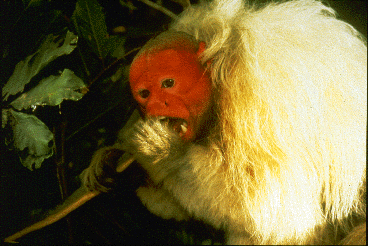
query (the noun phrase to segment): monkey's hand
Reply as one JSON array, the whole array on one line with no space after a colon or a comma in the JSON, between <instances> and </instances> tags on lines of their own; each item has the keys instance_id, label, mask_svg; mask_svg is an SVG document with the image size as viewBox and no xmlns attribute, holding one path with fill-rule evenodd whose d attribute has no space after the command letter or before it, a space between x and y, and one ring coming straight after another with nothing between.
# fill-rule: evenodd
<instances>
[{"instance_id":1,"label":"monkey's hand","mask_svg":"<svg viewBox=\"0 0 368 246\"><path fill-rule=\"evenodd\" d=\"M112 188L117 175L116 168L119 158L125 153L118 144L113 146L105 147L100 149L96 151L92 158L90 166L83 171L80 175L81 180L83 185L87 187L90 191L96 190L102 192L106 192Z\"/></svg>"},{"instance_id":2,"label":"monkey's hand","mask_svg":"<svg viewBox=\"0 0 368 246\"><path fill-rule=\"evenodd\" d=\"M167 123L163 123L156 119L149 119L145 121L140 120L129 130L122 134L122 148L133 155L135 159L139 163L146 169L155 182L159 181L171 172L175 170L179 164L178 163L177 159L185 155L189 143L184 142L181 138L178 133L173 130Z\"/></svg>"}]
</instances>

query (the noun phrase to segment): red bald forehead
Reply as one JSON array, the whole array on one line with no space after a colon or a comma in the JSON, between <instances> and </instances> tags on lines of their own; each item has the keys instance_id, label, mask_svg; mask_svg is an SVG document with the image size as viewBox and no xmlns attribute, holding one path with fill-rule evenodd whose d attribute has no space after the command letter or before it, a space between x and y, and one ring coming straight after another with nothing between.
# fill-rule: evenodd
<instances>
[{"instance_id":1,"label":"red bald forehead","mask_svg":"<svg viewBox=\"0 0 368 246\"><path fill-rule=\"evenodd\" d=\"M140 76L145 73L149 66L151 66L151 61L155 56L163 51L168 50L172 50L180 53L180 56L184 58L183 61L194 61L199 62L198 51L200 47L199 42L194 39L194 37L182 32L167 31L148 41L146 44L135 57L131 65L129 76L130 82L137 82Z\"/></svg>"},{"instance_id":2,"label":"red bald forehead","mask_svg":"<svg viewBox=\"0 0 368 246\"><path fill-rule=\"evenodd\" d=\"M141 76L151 76L158 73L167 75L177 73L180 71L181 73L190 68L198 67L196 70L189 70L189 73L194 73L199 70L199 64L197 55L194 53L189 53L184 50L177 50L169 49L155 52L147 53L141 55L135 59L131 66L129 77L130 82L136 83L141 80L149 81L151 78L141 78Z\"/></svg>"},{"instance_id":3,"label":"red bald forehead","mask_svg":"<svg viewBox=\"0 0 368 246\"><path fill-rule=\"evenodd\" d=\"M148 41L136 56L137 58L144 54L170 49L178 50L180 49L188 52L189 53L196 53L199 46L199 42L194 39L194 37L183 32L166 31L162 33L154 38Z\"/></svg>"}]
</instances>

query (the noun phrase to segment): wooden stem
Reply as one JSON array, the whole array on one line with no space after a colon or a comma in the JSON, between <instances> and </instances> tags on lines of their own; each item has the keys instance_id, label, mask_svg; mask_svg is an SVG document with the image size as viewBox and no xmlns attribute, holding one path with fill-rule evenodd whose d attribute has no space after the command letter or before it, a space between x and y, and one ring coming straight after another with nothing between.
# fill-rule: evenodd
<instances>
[{"instance_id":1,"label":"wooden stem","mask_svg":"<svg viewBox=\"0 0 368 246\"><path fill-rule=\"evenodd\" d=\"M53 210L49 212L46 218L27 227L6 238L5 238L4 242L12 243L16 243L15 239L16 240L31 232L35 231L54 223L58 221L90 200L101 193L98 191L89 191L85 186L81 186L70 196L60 205ZM120 173L126 169L134 160L133 156L128 153L124 153L120 159L116 171Z\"/></svg>"}]
</instances>

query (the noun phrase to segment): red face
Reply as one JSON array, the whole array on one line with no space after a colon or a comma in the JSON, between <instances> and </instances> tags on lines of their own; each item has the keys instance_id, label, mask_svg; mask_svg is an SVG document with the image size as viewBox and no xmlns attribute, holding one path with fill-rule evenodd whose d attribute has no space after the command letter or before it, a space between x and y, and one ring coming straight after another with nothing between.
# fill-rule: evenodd
<instances>
[{"instance_id":1,"label":"red face","mask_svg":"<svg viewBox=\"0 0 368 246\"><path fill-rule=\"evenodd\" d=\"M187 51L170 49L159 51L155 53L147 55L144 54L134 61L130 70L130 84L133 95L135 99L139 104L141 110L145 116L152 117L158 117L169 124L184 140L189 141L194 139L202 121L203 115L207 112L210 103L211 83L208 74L200 63L198 58L199 54L204 48L204 42L197 53L191 53Z\"/></svg>"}]
</instances>

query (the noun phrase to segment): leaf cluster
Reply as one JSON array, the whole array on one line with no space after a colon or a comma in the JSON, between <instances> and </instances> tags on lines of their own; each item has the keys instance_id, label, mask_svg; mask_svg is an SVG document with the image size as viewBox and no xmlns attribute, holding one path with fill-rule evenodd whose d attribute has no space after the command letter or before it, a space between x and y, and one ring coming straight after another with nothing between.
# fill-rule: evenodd
<instances>
[{"instance_id":1,"label":"leaf cluster","mask_svg":"<svg viewBox=\"0 0 368 246\"><path fill-rule=\"evenodd\" d=\"M36 214L45 209L46 205L55 206L60 200L52 201L51 197L67 196L67 187L75 184L75 178L88 164L93 152L104 145L112 144L115 139L116 133L128 119L135 107L127 83L127 72L131 61L138 50L149 38L166 29L171 17L166 14L166 8L178 15L183 9L182 5L167 0L159 1L149 6L144 1L128 0L105 1L95 0L17 0L3 2L0 11L0 70L0 84L2 88L2 132L4 137L2 143L2 180L8 180L3 187L5 191L22 194L7 200L0 216L1 235L7 236L19 229L19 224L32 214ZM21 199L24 195L34 197L27 204ZM54 185L56 177L59 184ZM11 205L17 203L18 209ZM38 188L41 183L43 189Z\"/></svg>"},{"instance_id":2,"label":"leaf cluster","mask_svg":"<svg viewBox=\"0 0 368 246\"><path fill-rule=\"evenodd\" d=\"M4 106L2 112L2 127L4 131L9 131L14 134L6 134L5 144L10 148L15 149L21 154L20 159L22 164L30 170L34 167L39 168L44 159L52 156L54 145L49 142L54 140L53 133L48 129L56 125L47 126L37 116L35 112L38 107L61 106L64 100L78 101L87 93L92 81L99 81L95 74L101 74L106 71L106 67L120 58L124 58L125 53L124 44L127 37L116 35L111 37L107 31L103 10L97 1L80 0L76 2L70 2L68 7L74 9L70 17L65 15L66 6L57 5L56 1L51 3L46 1L23 1L23 10L20 5L8 3L8 8L18 10L18 19L13 18L14 24L3 27L4 35L2 40L3 44L1 65L7 72L2 78L2 102ZM27 47L23 53L15 51L16 45L12 47L10 42L21 40L17 43L24 44L24 38L17 35L12 36L8 29L16 30L19 26L25 28L35 30L40 26L42 31L38 37L39 42L32 42L36 48ZM123 75L120 69L118 74L114 77L115 82L122 79ZM31 17L37 18L34 22L28 23ZM8 73L11 67L15 67L12 74ZM49 20L39 17L47 14ZM58 29L50 28L58 25ZM91 73L91 69L98 72ZM34 40L34 36L29 35Z\"/></svg>"}]
</instances>

